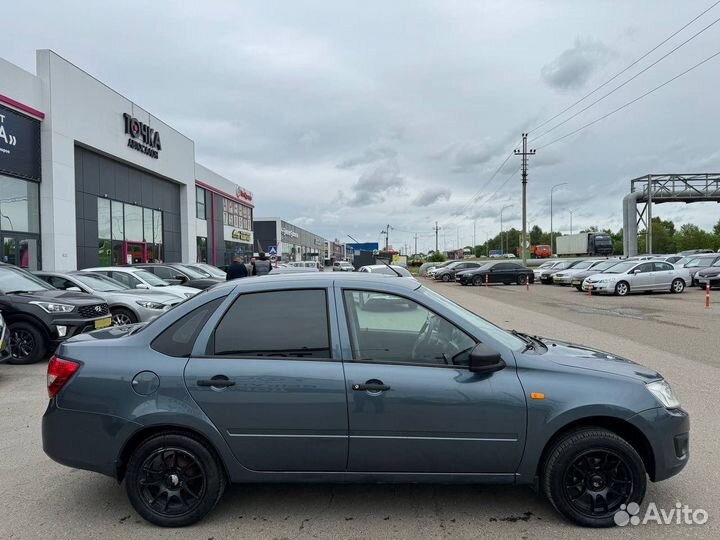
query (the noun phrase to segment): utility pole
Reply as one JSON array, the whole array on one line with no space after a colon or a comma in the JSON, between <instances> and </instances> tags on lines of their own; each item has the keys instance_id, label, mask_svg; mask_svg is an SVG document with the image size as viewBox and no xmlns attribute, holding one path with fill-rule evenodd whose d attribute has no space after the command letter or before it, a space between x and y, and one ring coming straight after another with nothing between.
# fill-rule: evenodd
<instances>
[{"instance_id":1,"label":"utility pole","mask_svg":"<svg viewBox=\"0 0 720 540\"><path fill-rule=\"evenodd\" d=\"M436 220L434 229L435 233L435 252L438 252L439 249L438 244L438 233L440 229L438 226L438 222Z\"/></svg>"},{"instance_id":2,"label":"utility pole","mask_svg":"<svg viewBox=\"0 0 720 540\"><path fill-rule=\"evenodd\" d=\"M418 237L417 233L415 233L414 236L415 247L414 251L414 255L417 255L418 253L417 243Z\"/></svg>"},{"instance_id":3,"label":"utility pole","mask_svg":"<svg viewBox=\"0 0 720 540\"><path fill-rule=\"evenodd\" d=\"M522 178L522 232L521 243L522 259L523 265L527 265L527 189L528 167L528 156L535 155L536 151L535 149L528 150L527 145L527 133L522 133L522 150L515 149L513 154L521 156Z\"/></svg>"},{"instance_id":4,"label":"utility pole","mask_svg":"<svg viewBox=\"0 0 720 540\"><path fill-rule=\"evenodd\" d=\"M475 254L475 248L477 244L476 239L476 219L474 219L473 222L473 257Z\"/></svg>"},{"instance_id":5,"label":"utility pole","mask_svg":"<svg viewBox=\"0 0 720 540\"><path fill-rule=\"evenodd\" d=\"M552 254L555 254L554 240L553 221L553 193L556 188L569 184L567 182L563 182L552 186L550 194L550 225L551 243L550 245Z\"/></svg>"},{"instance_id":6,"label":"utility pole","mask_svg":"<svg viewBox=\"0 0 720 540\"><path fill-rule=\"evenodd\" d=\"M574 234L573 233L573 215L574 211L572 210L569 211L570 215L570 235Z\"/></svg>"},{"instance_id":7,"label":"utility pole","mask_svg":"<svg viewBox=\"0 0 720 540\"><path fill-rule=\"evenodd\" d=\"M391 225L387 224L386 233L386 242L385 251L388 251L389 249L389 234L390 226Z\"/></svg>"}]
</instances>

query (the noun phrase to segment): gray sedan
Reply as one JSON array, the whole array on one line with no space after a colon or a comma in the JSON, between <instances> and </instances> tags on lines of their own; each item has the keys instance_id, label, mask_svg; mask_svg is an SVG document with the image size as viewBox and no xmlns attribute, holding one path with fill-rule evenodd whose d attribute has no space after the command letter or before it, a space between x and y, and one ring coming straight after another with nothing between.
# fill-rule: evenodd
<instances>
[{"instance_id":1,"label":"gray sedan","mask_svg":"<svg viewBox=\"0 0 720 540\"><path fill-rule=\"evenodd\" d=\"M234 280L204 291L141 328L129 326L82 334L62 343L47 367L49 403L42 421L43 450L59 463L108 475L120 481L137 513L154 524L174 527L190 525L211 512L229 483L274 482L421 482L537 485L559 513L580 526L613 527L616 513L630 504L642 504L649 480L657 482L679 473L688 462L689 417L660 373L614 355L576 345L502 329L412 280L365 273L324 272Z\"/></svg>"},{"instance_id":2,"label":"gray sedan","mask_svg":"<svg viewBox=\"0 0 720 540\"><path fill-rule=\"evenodd\" d=\"M34 274L57 289L88 293L103 298L109 305L114 326L148 321L161 314L182 301L177 296L161 293L151 290L132 289L104 275L85 272L53 272L39 271Z\"/></svg>"},{"instance_id":3,"label":"gray sedan","mask_svg":"<svg viewBox=\"0 0 720 540\"><path fill-rule=\"evenodd\" d=\"M586 291L591 288L594 292L613 294L620 296L625 296L631 292L654 291L668 291L674 293L682 293L691 280L689 273L684 269L676 267L669 263L661 261L625 261L614 265L603 272L585 278L582 284L582 290Z\"/></svg>"}]
</instances>

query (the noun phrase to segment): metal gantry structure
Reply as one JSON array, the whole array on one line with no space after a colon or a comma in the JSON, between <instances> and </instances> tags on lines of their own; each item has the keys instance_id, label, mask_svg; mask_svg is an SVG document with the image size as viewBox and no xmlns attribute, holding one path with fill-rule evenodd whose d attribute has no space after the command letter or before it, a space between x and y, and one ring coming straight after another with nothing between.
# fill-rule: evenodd
<instances>
[{"instance_id":1,"label":"metal gantry structure","mask_svg":"<svg viewBox=\"0 0 720 540\"><path fill-rule=\"evenodd\" d=\"M720 202L720 173L698 173L696 174L650 174L630 180L630 193L623 199L623 250L625 256L633 256L638 254L638 231L640 227L645 227L646 242L648 253L652 254L652 204L669 203Z\"/></svg>"}]
</instances>

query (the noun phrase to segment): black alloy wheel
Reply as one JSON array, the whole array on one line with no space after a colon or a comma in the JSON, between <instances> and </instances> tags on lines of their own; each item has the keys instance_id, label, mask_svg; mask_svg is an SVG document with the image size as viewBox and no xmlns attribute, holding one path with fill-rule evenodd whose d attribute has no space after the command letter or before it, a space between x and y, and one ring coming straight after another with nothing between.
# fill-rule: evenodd
<instances>
[{"instance_id":1,"label":"black alloy wheel","mask_svg":"<svg viewBox=\"0 0 720 540\"><path fill-rule=\"evenodd\" d=\"M46 341L43 335L38 328L29 323L23 322L20 322L9 325L8 346L11 356L7 363L16 364L29 364L38 362L44 358L46 349Z\"/></svg>"},{"instance_id":2,"label":"black alloy wheel","mask_svg":"<svg viewBox=\"0 0 720 540\"><path fill-rule=\"evenodd\" d=\"M473 285L482 285L484 280L483 276L479 275L473 277Z\"/></svg>"},{"instance_id":3,"label":"black alloy wheel","mask_svg":"<svg viewBox=\"0 0 720 540\"><path fill-rule=\"evenodd\" d=\"M518 285L526 285L528 281L528 276L525 274L519 274L516 281Z\"/></svg>"}]
</instances>

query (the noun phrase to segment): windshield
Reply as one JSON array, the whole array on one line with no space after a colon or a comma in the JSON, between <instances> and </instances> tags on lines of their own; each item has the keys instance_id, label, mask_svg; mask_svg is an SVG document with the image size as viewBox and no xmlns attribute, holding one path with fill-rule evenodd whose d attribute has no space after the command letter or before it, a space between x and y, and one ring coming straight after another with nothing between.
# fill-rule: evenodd
<instances>
[{"instance_id":1,"label":"windshield","mask_svg":"<svg viewBox=\"0 0 720 540\"><path fill-rule=\"evenodd\" d=\"M609 269L604 273L617 274L626 272L633 268L637 265L637 262L623 262L615 265L610 269Z\"/></svg>"},{"instance_id":2,"label":"windshield","mask_svg":"<svg viewBox=\"0 0 720 540\"><path fill-rule=\"evenodd\" d=\"M180 269L182 271L186 274L193 279L201 279L205 278L210 277L209 273L200 270L186 265L179 264L177 265Z\"/></svg>"},{"instance_id":3,"label":"windshield","mask_svg":"<svg viewBox=\"0 0 720 540\"><path fill-rule=\"evenodd\" d=\"M164 287L170 284L148 271L144 270L137 270L132 273L132 275L143 281L147 284L151 286L158 287Z\"/></svg>"},{"instance_id":4,"label":"windshield","mask_svg":"<svg viewBox=\"0 0 720 540\"><path fill-rule=\"evenodd\" d=\"M608 269L618 264L618 261L606 261L608 262L603 262L598 264L592 268L593 271L597 271L600 272Z\"/></svg>"},{"instance_id":5,"label":"windshield","mask_svg":"<svg viewBox=\"0 0 720 540\"><path fill-rule=\"evenodd\" d=\"M539 269L544 269L552 267L552 266L557 263L551 262L544 262L546 263L542 263L538 268Z\"/></svg>"},{"instance_id":6,"label":"windshield","mask_svg":"<svg viewBox=\"0 0 720 540\"><path fill-rule=\"evenodd\" d=\"M689 261L685 266L688 268L699 267L706 267L710 266L712 259L710 258L696 258Z\"/></svg>"},{"instance_id":7,"label":"windshield","mask_svg":"<svg viewBox=\"0 0 720 540\"><path fill-rule=\"evenodd\" d=\"M611 240L609 236L605 235L596 235L595 238L595 244L597 245L601 245L610 244Z\"/></svg>"},{"instance_id":8,"label":"windshield","mask_svg":"<svg viewBox=\"0 0 720 540\"><path fill-rule=\"evenodd\" d=\"M513 350L522 349L526 344L523 340L500 328L472 312L462 307L439 294L425 287L420 287L419 292L435 300L453 313L488 335L493 339L501 343L505 346Z\"/></svg>"},{"instance_id":9,"label":"windshield","mask_svg":"<svg viewBox=\"0 0 720 540\"><path fill-rule=\"evenodd\" d=\"M720 259L719 259L715 261L711 266L714 267L720 267Z\"/></svg>"},{"instance_id":10,"label":"windshield","mask_svg":"<svg viewBox=\"0 0 720 540\"><path fill-rule=\"evenodd\" d=\"M73 277L94 291L105 292L124 290L128 290L130 288L115 280L105 276L97 274L75 274Z\"/></svg>"},{"instance_id":11,"label":"windshield","mask_svg":"<svg viewBox=\"0 0 720 540\"><path fill-rule=\"evenodd\" d=\"M205 271L209 274L214 277L223 278L224 280L227 274L218 268L208 264L203 263L199 263L199 264L193 267L199 268Z\"/></svg>"},{"instance_id":12,"label":"windshield","mask_svg":"<svg viewBox=\"0 0 720 540\"><path fill-rule=\"evenodd\" d=\"M446 268L451 269L457 266L462 263L460 261L456 261L447 265Z\"/></svg>"},{"instance_id":13,"label":"windshield","mask_svg":"<svg viewBox=\"0 0 720 540\"><path fill-rule=\"evenodd\" d=\"M569 268L573 263L574 262L569 261L567 262L561 262L552 268L554 269L561 270Z\"/></svg>"},{"instance_id":14,"label":"windshield","mask_svg":"<svg viewBox=\"0 0 720 540\"><path fill-rule=\"evenodd\" d=\"M53 290L54 288L35 276L18 268L12 267L4 267L0 269L0 292L6 293L26 291L34 291Z\"/></svg>"},{"instance_id":15,"label":"windshield","mask_svg":"<svg viewBox=\"0 0 720 540\"><path fill-rule=\"evenodd\" d=\"M592 261L583 261L573 266L573 269L586 269L590 267L593 263Z\"/></svg>"}]
</instances>

